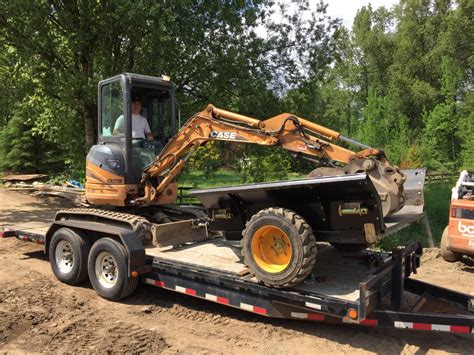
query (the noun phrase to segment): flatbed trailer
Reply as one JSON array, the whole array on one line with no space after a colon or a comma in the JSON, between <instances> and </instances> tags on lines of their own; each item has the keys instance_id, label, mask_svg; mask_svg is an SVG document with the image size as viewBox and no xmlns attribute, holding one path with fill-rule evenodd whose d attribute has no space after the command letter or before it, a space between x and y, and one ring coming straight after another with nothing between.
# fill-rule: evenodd
<instances>
[{"instance_id":1,"label":"flatbed trailer","mask_svg":"<svg viewBox=\"0 0 474 355\"><path fill-rule=\"evenodd\" d=\"M249 274L242 260L237 242L218 238L169 248L146 247L145 252L147 270L140 276L143 283L196 297L268 317L339 323L349 323L367 326L377 326L429 331L441 331L470 334L474 331L474 296L458 292L410 278L419 265L422 250L420 243L414 242L388 253L370 251L366 250L361 253L342 253L327 245L320 245L315 272L300 285L287 289L279 289L265 286ZM393 222L385 221L389 230L396 231L424 218L423 212L415 218L413 213L402 212L392 217ZM45 234L5 228L0 237L15 237L41 244L45 242ZM423 305L428 301L443 305L440 312L423 312Z\"/></svg>"}]
</instances>

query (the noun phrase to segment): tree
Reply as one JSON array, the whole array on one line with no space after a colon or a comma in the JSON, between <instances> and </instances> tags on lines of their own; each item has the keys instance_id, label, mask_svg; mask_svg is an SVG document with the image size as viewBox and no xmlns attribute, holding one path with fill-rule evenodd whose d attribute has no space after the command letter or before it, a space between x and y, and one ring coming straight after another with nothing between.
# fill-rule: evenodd
<instances>
[{"instance_id":1,"label":"tree","mask_svg":"<svg viewBox=\"0 0 474 355\"><path fill-rule=\"evenodd\" d=\"M27 102L23 102L15 105L13 116L9 121L6 127L0 134L0 169L8 171L23 173L53 173L61 171L65 168L64 159L61 148L56 144L49 137L40 135L33 125L25 118L35 114L34 107Z\"/></svg>"}]
</instances>

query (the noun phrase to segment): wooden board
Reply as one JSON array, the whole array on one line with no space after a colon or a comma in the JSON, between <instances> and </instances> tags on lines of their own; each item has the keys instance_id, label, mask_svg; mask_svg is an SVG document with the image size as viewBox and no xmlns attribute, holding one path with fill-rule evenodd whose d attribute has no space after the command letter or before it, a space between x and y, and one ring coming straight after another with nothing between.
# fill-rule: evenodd
<instances>
[{"instance_id":1,"label":"wooden board","mask_svg":"<svg viewBox=\"0 0 474 355\"><path fill-rule=\"evenodd\" d=\"M165 249L155 247L146 249L146 254L157 257L161 259L172 261L177 261L198 266L202 266L215 269L221 271L234 273L238 274L245 268L240 252L239 242L228 242L219 238L213 240L185 246Z\"/></svg>"},{"instance_id":2,"label":"wooden board","mask_svg":"<svg viewBox=\"0 0 474 355\"><path fill-rule=\"evenodd\" d=\"M48 175L40 174L27 174L23 175L8 175L1 178L0 179L7 181L22 181L39 180L48 177Z\"/></svg>"}]
</instances>

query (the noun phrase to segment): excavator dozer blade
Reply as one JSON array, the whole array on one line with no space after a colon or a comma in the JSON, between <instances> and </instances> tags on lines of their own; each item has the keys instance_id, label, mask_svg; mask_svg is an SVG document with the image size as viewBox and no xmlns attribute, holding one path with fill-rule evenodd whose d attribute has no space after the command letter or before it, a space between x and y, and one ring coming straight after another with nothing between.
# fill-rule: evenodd
<instances>
[{"instance_id":1,"label":"excavator dozer blade","mask_svg":"<svg viewBox=\"0 0 474 355\"><path fill-rule=\"evenodd\" d=\"M209 238L206 226L195 220L184 220L174 222L159 224L154 224L152 228L152 233L155 244L159 247L167 247L167 246L183 244L190 242L202 241Z\"/></svg>"}]
</instances>

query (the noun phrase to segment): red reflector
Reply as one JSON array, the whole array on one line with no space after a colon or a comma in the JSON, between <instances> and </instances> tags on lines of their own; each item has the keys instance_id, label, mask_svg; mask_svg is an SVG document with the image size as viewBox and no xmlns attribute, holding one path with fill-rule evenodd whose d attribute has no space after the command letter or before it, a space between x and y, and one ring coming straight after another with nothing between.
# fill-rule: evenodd
<instances>
[{"instance_id":1,"label":"red reflector","mask_svg":"<svg viewBox=\"0 0 474 355\"><path fill-rule=\"evenodd\" d=\"M413 329L417 330L421 330L428 331L432 330L432 326L431 324L421 323L413 323Z\"/></svg>"},{"instance_id":2,"label":"red reflector","mask_svg":"<svg viewBox=\"0 0 474 355\"><path fill-rule=\"evenodd\" d=\"M227 304L229 304L229 300L226 298L217 296L216 300L217 300L218 303Z\"/></svg>"},{"instance_id":3,"label":"red reflector","mask_svg":"<svg viewBox=\"0 0 474 355\"><path fill-rule=\"evenodd\" d=\"M468 326L456 326L452 325L451 328L451 332L462 333L470 333L470 327Z\"/></svg>"},{"instance_id":4,"label":"red reflector","mask_svg":"<svg viewBox=\"0 0 474 355\"><path fill-rule=\"evenodd\" d=\"M267 310L263 308L254 306L253 309L254 312L260 314L265 315L267 314Z\"/></svg>"},{"instance_id":5,"label":"red reflector","mask_svg":"<svg viewBox=\"0 0 474 355\"><path fill-rule=\"evenodd\" d=\"M378 320L374 319L365 319L360 322L360 324L370 326L377 326L378 324Z\"/></svg>"},{"instance_id":6,"label":"red reflector","mask_svg":"<svg viewBox=\"0 0 474 355\"><path fill-rule=\"evenodd\" d=\"M185 292L186 294L196 296L196 292L197 294L196 290L186 288Z\"/></svg>"},{"instance_id":7,"label":"red reflector","mask_svg":"<svg viewBox=\"0 0 474 355\"><path fill-rule=\"evenodd\" d=\"M162 281L154 281L154 285L160 287L165 287L165 283Z\"/></svg>"},{"instance_id":8,"label":"red reflector","mask_svg":"<svg viewBox=\"0 0 474 355\"><path fill-rule=\"evenodd\" d=\"M312 313L308 313L308 320L323 321L325 319L324 315L320 314Z\"/></svg>"}]
</instances>

